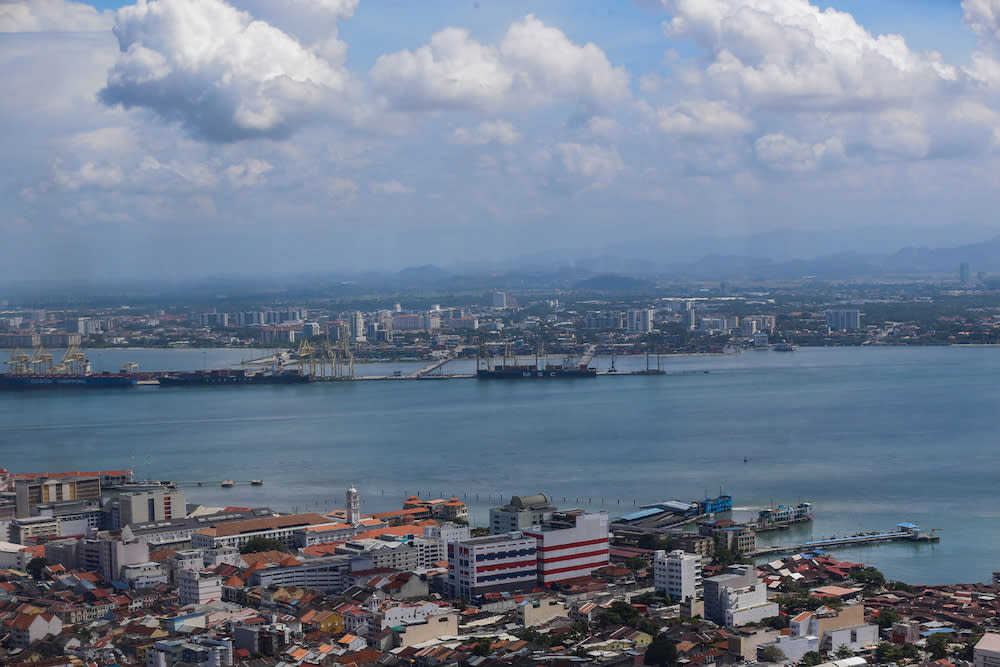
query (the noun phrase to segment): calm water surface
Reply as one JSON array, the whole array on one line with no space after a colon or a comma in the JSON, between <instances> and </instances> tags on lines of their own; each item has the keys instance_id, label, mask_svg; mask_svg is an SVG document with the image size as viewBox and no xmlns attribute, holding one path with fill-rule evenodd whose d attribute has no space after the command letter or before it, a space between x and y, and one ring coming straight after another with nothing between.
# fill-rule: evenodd
<instances>
[{"instance_id":1,"label":"calm water surface","mask_svg":"<svg viewBox=\"0 0 1000 667\"><path fill-rule=\"evenodd\" d=\"M602 377L585 381L496 383L471 380L334 383L283 387L141 388L117 391L0 393L0 467L24 471L135 467L138 475L212 484L185 488L189 501L218 505L263 505L299 511L341 506L344 488L353 482L361 491L364 510L397 509L407 493L459 495L470 503L475 521L485 523L486 509L501 497L544 490L560 504L625 513L637 503L731 493L740 518L766 503L814 502L816 522L769 538L796 541L891 527L904 520L941 533L939 545L884 545L831 552L837 557L875 564L890 577L921 584L987 580L1000 565L1000 509L995 501L1000 457L996 435L1000 410L1000 348L804 348L791 353L762 352L663 359L669 376ZM248 353L228 350L110 350L90 353L96 368L115 370L125 360L138 360L143 370L217 367L240 362ZM413 371L420 363L384 363L359 370L371 376ZM217 488L218 480L263 478L265 487ZM644 366L644 359L617 359L619 370ZM453 362L446 371L471 372L475 362Z\"/></svg>"}]
</instances>

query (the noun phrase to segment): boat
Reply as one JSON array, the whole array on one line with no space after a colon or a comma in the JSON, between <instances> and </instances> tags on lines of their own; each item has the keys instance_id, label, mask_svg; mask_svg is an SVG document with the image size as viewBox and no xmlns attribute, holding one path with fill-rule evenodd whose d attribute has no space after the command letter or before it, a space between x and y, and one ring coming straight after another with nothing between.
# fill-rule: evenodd
<instances>
[{"instance_id":1,"label":"boat","mask_svg":"<svg viewBox=\"0 0 1000 667\"><path fill-rule=\"evenodd\" d=\"M766 507L760 510L757 520L757 526L760 528L766 528L770 526L783 525L808 522L813 520L813 509L811 503L804 502L793 506L779 505L775 507Z\"/></svg>"},{"instance_id":2,"label":"boat","mask_svg":"<svg viewBox=\"0 0 1000 667\"><path fill-rule=\"evenodd\" d=\"M263 484L263 480L259 479L254 479L250 481L251 486L262 486Z\"/></svg>"},{"instance_id":3,"label":"boat","mask_svg":"<svg viewBox=\"0 0 1000 667\"><path fill-rule=\"evenodd\" d=\"M477 369L477 378L482 379L552 379L589 378L597 376L597 369L584 366L575 367L552 364L547 364L543 366L524 365L495 366L491 369Z\"/></svg>"},{"instance_id":4,"label":"boat","mask_svg":"<svg viewBox=\"0 0 1000 667\"><path fill-rule=\"evenodd\" d=\"M169 373L158 378L160 386L200 386L262 384L290 384L305 383L309 381L309 377L298 370L276 370L272 372L255 372L244 369L217 369L198 371Z\"/></svg>"},{"instance_id":5,"label":"boat","mask_svg":"<svg viewBox=\"0 0 1000 667\"><path fill-rule=\"evenodd\" d=\"M235 486L235 482L232 480L224 480L221 484L222 489L223 488L232 488Z\"/></svg>"},{"instance_id":6,"label":"boat","mask_svg":"<svg viewBox=\"0 0 1000 667\"><path fill-rule=\"evenodd\" d=\"M796 346L790 343L784 342L774 343L772 350L782 352L790 352L795 350Z\"/></svg>"},{"instance_id":7,"label":"boat","mask_svg":"<svg viewBox=\"0 0 1000 667\"><path fill-rule=\"evenodd\" d=\"M134 371L138 366L132 362L123 364L121 372L114 373L110 372L92 373L90 363L76 346L70 346L61 362L56 363L52 354L45 351L42 346L38 346L32 354L22 353L19 349L15 349L6 363L10 368L10 372L0 374L0 390L46 389L53 388L79 388L83 389L133 387L139 382L139 376Z\"/></svg>"}]
</instances>

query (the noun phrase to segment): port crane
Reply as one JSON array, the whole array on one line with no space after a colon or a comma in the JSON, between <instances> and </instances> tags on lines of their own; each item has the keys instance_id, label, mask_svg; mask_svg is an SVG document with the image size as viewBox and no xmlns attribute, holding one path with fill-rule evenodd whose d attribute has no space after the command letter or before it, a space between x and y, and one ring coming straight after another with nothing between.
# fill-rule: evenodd
<instances>
[{"instance_id":1,"label":"port crane","mask_svg":"<svg viewBox=\"0 0 1000 667\"><path fill-rule=\"evenodd\" d=\"M9 367L11 375L27 375L30 371L31 356L26 353L22 352L19 348L15 348L12 352L7 362L5 362Z\"/></svg>"}]
</instances>

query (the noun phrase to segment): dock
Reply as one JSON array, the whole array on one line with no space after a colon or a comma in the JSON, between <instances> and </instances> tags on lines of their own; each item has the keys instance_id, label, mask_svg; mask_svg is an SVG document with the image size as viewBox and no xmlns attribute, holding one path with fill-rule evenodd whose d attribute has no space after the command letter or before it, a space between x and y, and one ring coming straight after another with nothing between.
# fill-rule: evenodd
<instances>
[{"instance_id":1,"label":"dock","mask_svg":"<svg viewBox=\"0 0 1000 667\"><path fill-rule=\"evenodd\" d=\"M794 545L784 545L760 548L753 552L745 554L749 557L759 557L784 554L790 554L813 551L819 549L827 549L889 542L904 541L919 543L936 543L941 538L932 531L930 534L921 533L918 527L912 524L902 523L897 526L898 530L890 532L875 532L843 537L827 538Z\"/></svg>"}]
</instances>

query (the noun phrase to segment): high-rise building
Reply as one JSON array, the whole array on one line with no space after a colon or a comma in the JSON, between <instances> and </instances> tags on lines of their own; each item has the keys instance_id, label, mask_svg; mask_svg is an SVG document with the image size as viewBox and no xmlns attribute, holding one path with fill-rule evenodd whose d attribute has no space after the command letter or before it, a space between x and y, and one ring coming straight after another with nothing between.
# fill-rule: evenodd
<instances>
[{"instance_id":1,"label":"high-rise building","mask_svg":"<svg viewBox=\"0 0 1000 667\"><path fill-rule=\"evenodd\" d=\"M675 550L668 553L662 550L654 553L654 585L658 594L670 596L671 600L679 602L689 598L699 598L703 590L701 556L681 550Z\"/></svg>"},{"instance_id":2,"label":"high-rise building","mask_svg":"<svg viewBox=\"0 0 1000 667\"><path fill-rule=\"evenodd\" d=\"M735 627L744 625L777 615L779 611L778 604L768 601L766 585L758 578L753 565L730 565L728 573L704 579L705 618L725 627Z\"/></svg>"},{"instance_id":3,"label":"high-rise building","mask_svg":"<svg viewBox=\"0 0 1000 667\"><path fill-rule=\"evenodd\" d=\"M117 500L119 520L115 528L156 521L163 521L186 516L185 496L181 489L162 487L147 490L123 493L118 496Z\"/></svg>"},{"instance_id":4,"label":"high-rise building","mask_svg":"<svg viewBox=\"0 0 1000 667\"><path fill-rule=\"evenodd\" d=\"M364 315L360 312L351 313L349 322L350 332L352 342L363 342L366 340L365 335L365 322Z\"/></svg>"},{"instance_id":5,"label":"high-rise building","mask_svg":"<svg viewBox=\"0 0 1000 667\"><path fill-rule=\"evenodd\" d=\"M844 331L857 330L861 328L861 315L859 310L828 310L826 313L826 322L831 330L840 331Z\"/></svg>"},{"instance_id":6,"label":"high-rise building","mask_svg":"<svg viewBox=\"0 0 1000 667\"><path fill-rule=\"evenodd\" d=\"M970 268L968 262L962 262L960 265L960 283L963 285L968 285L970 281Z\"/></svg>"},{"instance_id":7,"label":"high-rise building","mask_svg":"<svg viewBox=\"0 0 1000 667\"><path fill-rule=\"evenodd\" d=\"M506 293L499 291L495 291L490 294L491 300L491 306L494 308L504 308L508 307L508 299Z\"/></svg>"},{"instance_id":8,"label":"high-rise building","mask_svg":"<svg viewBox=\"0 0 1000 667\"><path fill-rule=\"evenodd\" d=\"M535 587L538 581L537 542L535 538L515 531L504 535L493 535L456 542L448 545L449 584L453 595L468 600L492 591L515 591Z\"/></svg>"},{"instance_id":9,"label":"high-rise building","mask_svg":"<svg viewBox=\"0 0 1000 667\"><path fill-rule=\"evenodd\" d=\"M627 331L632 332L647 333L653 331L653 321L654 311L651 309L634 309L627 312Z\"/></svg>"}]
</instances>

